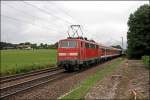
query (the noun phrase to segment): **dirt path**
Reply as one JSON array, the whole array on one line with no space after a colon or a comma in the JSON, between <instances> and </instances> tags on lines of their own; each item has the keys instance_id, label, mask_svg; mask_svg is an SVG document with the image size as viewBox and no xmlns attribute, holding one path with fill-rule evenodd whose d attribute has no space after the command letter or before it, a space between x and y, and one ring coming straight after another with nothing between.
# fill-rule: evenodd
<instances>
[{"instance_id":1,"label":"dirt path","mask_svg":"<svg viewBox=\"0 0 150 100\"><path fill-rule=\"evenodd\" d=\"M117 69L110 75L106 77L102 80L97 83L89 92L85 97L85 99L132 99L130 100L139 99L150 99L149 96L150 89L149 86L149 70L145 68L141 61L139 60L128 60Z\"/></svg>"}]
</instances>

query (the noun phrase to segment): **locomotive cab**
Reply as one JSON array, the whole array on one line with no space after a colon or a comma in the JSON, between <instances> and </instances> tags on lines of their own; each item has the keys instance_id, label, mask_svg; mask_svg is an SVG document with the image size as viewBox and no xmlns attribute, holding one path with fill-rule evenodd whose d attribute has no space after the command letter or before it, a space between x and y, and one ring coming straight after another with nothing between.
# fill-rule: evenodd
<instances>
[{"instance_id":1,"label":"locomotive cab","mask_svg":"<svg viewBox=\"0 0 150 100\"><path fill-rule=\"evenodd\" d=\"M58 58L57 56L58 66L64 67L66 70L74 70L74 66L78 65L79 63L79 54L80 56L79 52L79 48L80 50L79 45L80 41L77 40L79 39L63 39L65 40L60 40L58 46L58 52L57 50L58 54L57 52L58 56L57 54Z\"/></svg>"}]
</instances>

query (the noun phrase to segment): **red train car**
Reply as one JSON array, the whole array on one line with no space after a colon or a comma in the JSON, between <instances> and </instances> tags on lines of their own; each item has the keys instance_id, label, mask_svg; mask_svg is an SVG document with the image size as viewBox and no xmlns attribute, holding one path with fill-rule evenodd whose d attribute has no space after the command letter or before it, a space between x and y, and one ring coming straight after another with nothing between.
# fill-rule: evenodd
<instances>
[{"instance_id":1,"label":"red train car","mask_svg":"<svg viewBox=\"0 0 150 100\"><path fill-rule=\"evenodd\" d=\"M79 37L77 38L70 38L64 39L59 41L58 46L58 53L57 58L58 66L62 66L63 67L67 70L71 70L80 69L84 66L85 66L102 62L103 61L107 60L120 55L120 50L118 49L102 46L95 42L96 41L91 41L84 38Z\"/></svg>"}]
</instances>

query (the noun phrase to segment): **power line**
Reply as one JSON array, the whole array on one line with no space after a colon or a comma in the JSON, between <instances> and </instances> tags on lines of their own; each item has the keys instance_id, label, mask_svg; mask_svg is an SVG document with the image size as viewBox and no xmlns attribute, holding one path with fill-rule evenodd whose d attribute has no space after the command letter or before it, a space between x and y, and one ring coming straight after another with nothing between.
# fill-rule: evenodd
<instances>
[{"instance_id":1,"label":"power line","mask_svg":"<svg viewBox=\"0 0 150 100\"><path fill-rule=\"evenodd\" d=\"M24 14L26 14L32 17L37 18L43 20L43 19L29 14L24 11L19 10L12 6L8 5L5 5L16 10ZM48 23L47 20L44 20L44 22ZM56 29L49 28L51 29L56 31ZM48 26L49 24L52 28L53 26L52 27L49 23Z\"/></svg>"},{"instance_id":2,"label":"power line","mask_svg":"<svg viewBox=\"0 0 150 100\"><path fill-rule=\"evenodd\" d=\"M51 2L52 3L60 10L66 14L66 15L70 17L77 22L80 22L75 19L69 14L67 14L69 13L63 10L55 3Z\"/></svg>"},{"instance_id":3,"label":"power line","mask_svg":"<svg viewBox=\"0 0 150 100\"><path fill-rule=\"evenodd\" d=\"M36 8L42 12L43 12L58 19L60 19L70 24L73 24L68 21L57 16L56 16L49 12L45 11L45 10L38 7L29 3L22 1L23 2L28 5L33 7Z\"/></svg>"},{"instance_id":4,"label":"power line","mask_svg":"<svg viewBox=\"0 0 150 100\"><path fill-rule=\"evenodd\" d=\"M31 23L27 21L22 20L14 18L15 17L11 17L4 15L1 14L1 16L3 16L9 19L14 20L18 22L20 22L30 24L34 26L37 26L41 28L41 29L46 28L44 29L48 30L48 28L39 26L39 25ZM50 28L49 30L51 30Z\"/></svg>"},{"instance_id":5,"label":"power line","mask_svg":"<svg viewBox=\"0 0 150 100\"><path fill-rule=\"evenodd\" d=\"M55 16L51 13L44 10L36 6L29 3L23 1L24 3L38 9L39 10L51 16L53 16L59 19L60 19L59 17ZM66 14L73 19L73 17L69 15L69 14L65 12L65 14ZM64 21L71 24L73 23L71 23L66 20ZM61 18L63 21L64 19ZM58 7L58 6L57 5L57 7ZM60 8L59 7L59 9L60 9Z\"/></svg>"}]
</instances>

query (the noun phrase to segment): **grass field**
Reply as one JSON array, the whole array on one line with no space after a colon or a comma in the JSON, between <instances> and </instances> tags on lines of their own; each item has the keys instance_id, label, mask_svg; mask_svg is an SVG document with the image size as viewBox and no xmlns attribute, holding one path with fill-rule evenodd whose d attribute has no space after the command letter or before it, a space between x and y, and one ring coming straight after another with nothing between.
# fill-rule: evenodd
<instances>
[{"instance_id":1,"label":"grass field","mask_svg":"<svg viewBox=\"0 0 150 100\"><path fill-rule=\"evenodd\" d=\"M50 65L55 65L56 63L56 50L54 49L42 49L38 50L1 50L1 72L0 74L3 75L15 74L29 71L34 69L38 69L43 68L50 67Z\"/></svg>"}]
</instances>

